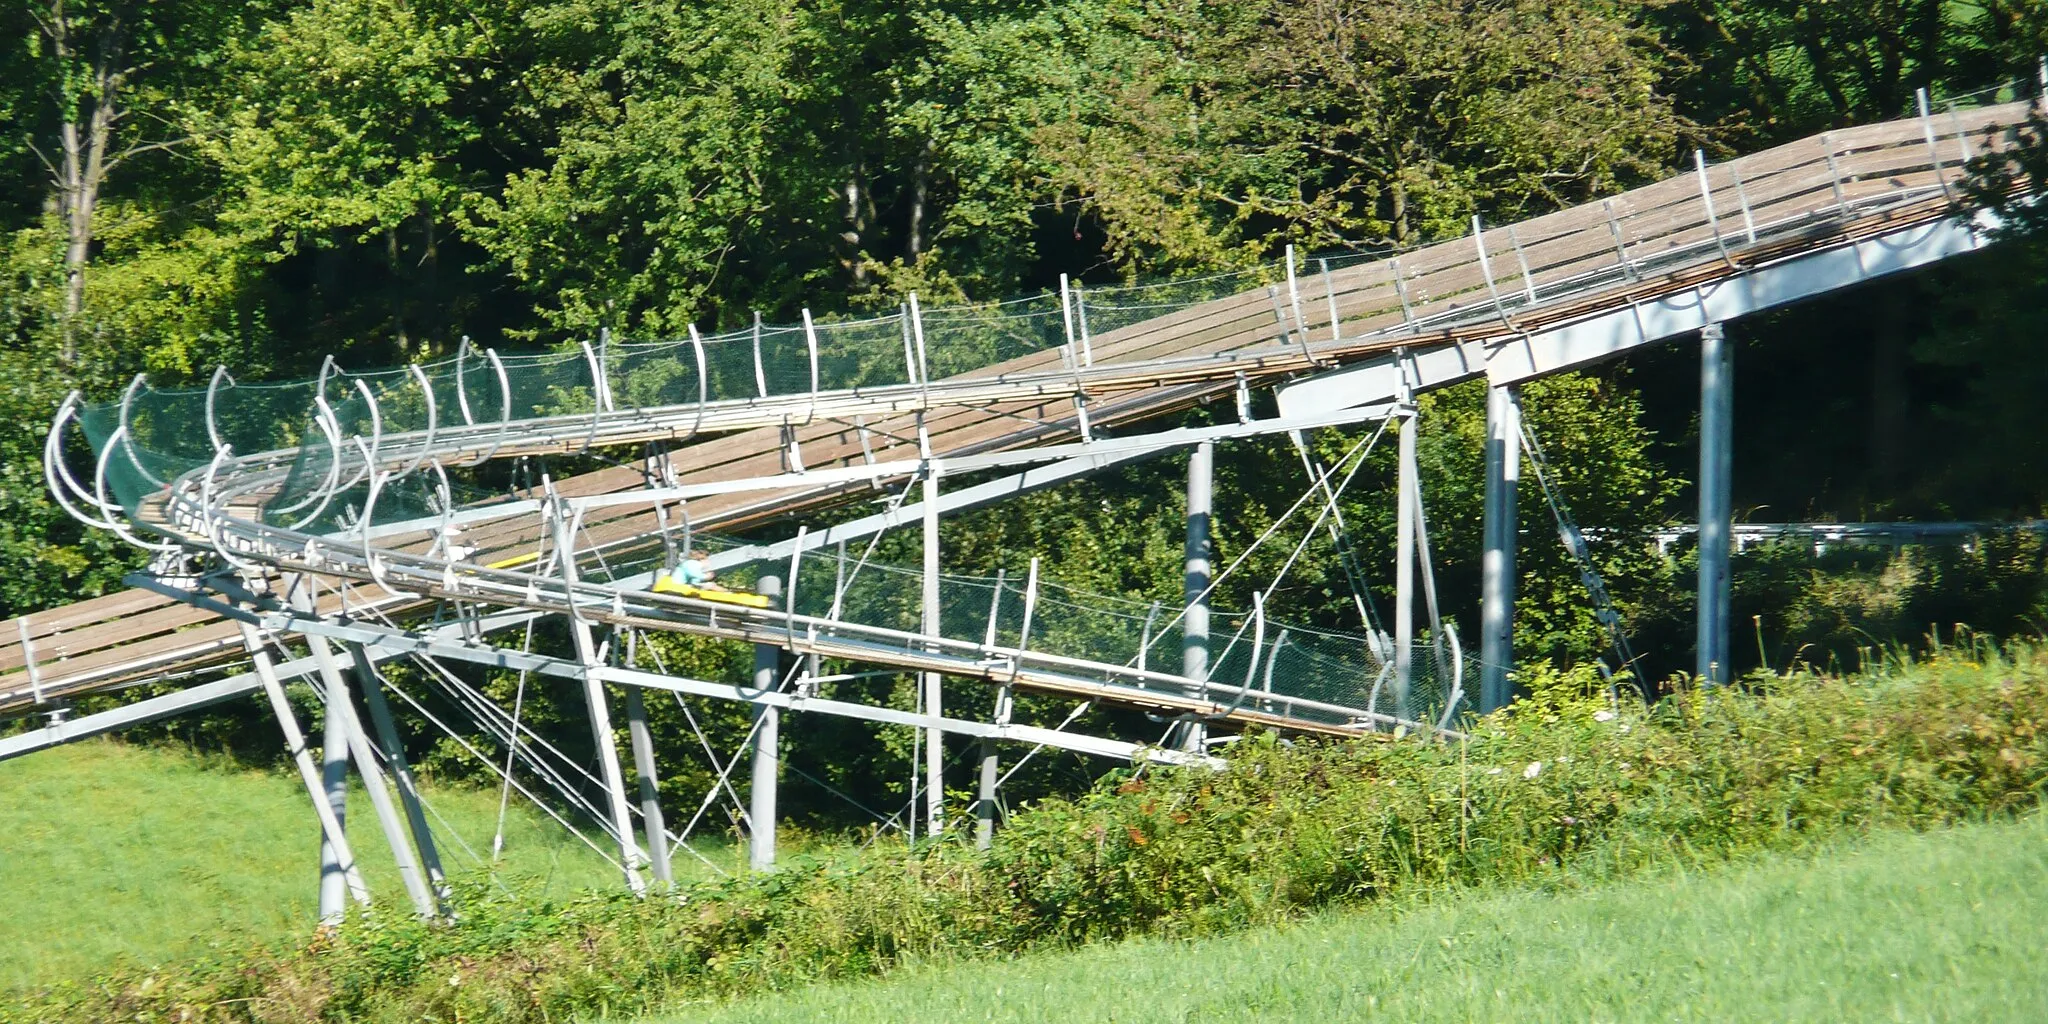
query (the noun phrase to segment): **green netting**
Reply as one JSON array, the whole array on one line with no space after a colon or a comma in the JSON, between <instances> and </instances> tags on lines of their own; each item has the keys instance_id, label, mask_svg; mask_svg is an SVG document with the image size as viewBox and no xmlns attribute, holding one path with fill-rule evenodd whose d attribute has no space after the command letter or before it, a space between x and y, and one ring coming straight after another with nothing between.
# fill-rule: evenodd
<instances>
[{"instance_id":1,"label":"green netting","mask_svg":"<svg viewBox=\"0 0 2048 1024\"><path fill-rule=\"evenodd\" d=\"M1382 653L1386 639L1267 619L1264 640L1254 655L1254 629L1248 613L1217 610L1211 616L1209 679L1219 685L1250 688L1243 705L1256 710L1285 711L1284 705L1262 700L1261 693L1300 698L1357 710L1434 723L1442 718L1455 681L1439 672L1435 646L1425 639L1413 647L1410 693L1402 695ZM1185 640L1175 604L1091 593L1041 581L1025 636L1025 579L946 575L940 581L941 637L970 642L983 642L1088 662L1181 675ZM911 633L921 632L923 579L920 570L885 564L816 556L800 566L793 594L794 612ZM758 573L782 574L787 568L758 563L726 580L738 586ZM1307 712L1304 717L1343 725L1350 717L1338 712ZM1089 677L1089 669L1076 667L1076 676ZM1455 698L1460 711L1467 703L1461 693Z\"/></svg>"}]
</instances>

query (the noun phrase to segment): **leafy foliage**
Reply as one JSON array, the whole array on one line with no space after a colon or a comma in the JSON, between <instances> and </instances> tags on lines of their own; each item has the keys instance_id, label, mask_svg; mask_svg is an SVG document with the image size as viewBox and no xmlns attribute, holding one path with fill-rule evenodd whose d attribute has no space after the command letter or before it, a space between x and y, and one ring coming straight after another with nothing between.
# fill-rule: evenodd
<instances>
[{"instance_id":1,"label":"leafy foliage","mask_svg":"<svg viewBox=\"0 0 2048 1024\"><path fill-rule=\"evenodd\" d=\"M1014 819L985 856L948 843L912 851L876 849L867 860L791 864L775 874L701 884L645 901L614 893L546 903L480 887L464 894L465 918L452 928L368 917L340 936L297 947L258 947L195 965L53 990L9 1010L19 1021L81 1019L260 1021L451 1019L533 1021L639 1012L680 997L702 998L875 973L908 961L991 956L1136 934L1207 935L1418 889L1627 873L1650 865L1689 865L1881 827L1921 827L2034 807L2048 778L2048 665L2039 649L1975 645L1856 680L1805 675L1757 681L1759 694L1722 690L1677 695L1648 713L1565 696L1564 691L1476 727L1468 741L1287 745L1262 736L1240 742L1229 768L1121 772L1078 800L1047 800Z\"/></svg>"}]
</instances>

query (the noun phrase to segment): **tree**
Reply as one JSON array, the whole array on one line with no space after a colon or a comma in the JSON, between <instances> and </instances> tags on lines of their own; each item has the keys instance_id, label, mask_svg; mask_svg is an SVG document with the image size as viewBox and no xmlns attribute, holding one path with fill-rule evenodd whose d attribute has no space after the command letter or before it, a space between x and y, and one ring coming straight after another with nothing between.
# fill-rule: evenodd
<instances>
[{"instance_id":1,"label":"tree","mask_svg":"<svg viewBox=\"0 0 2048 1024\"><path fill-rule=\"evenodd\" d=\"M1134 8L1078 0L1008 17L931 17L936 55L916 76L923 100L905 105L904 118L922 125L961 191L955 207L976 214L962 231L1018 230L1048 212L1101 232L1106 257L1122 271L1203 270L1260 260L1284 239L1324 246L1418 242L1464 231L1472 212L1521 217L1653 177L1689 128L1656 89L1665 61L1632 5L1531 0L1278 0L1252 5L1166 0Z\"/></svg>"},{"instance_id":2,"label":"tree","mask_svg":"<svg viewBox=\"0 0 2048 1024\"><path fill-rule=\"evenodd\" d=\"M1965 5L1938 0L1877 0L1865 3L1807 3L1800 0L1682 0L1655 9L1655 20L1672 46L1687 55L1687 71L1671 83L1686 114L1740 131L1760 143L1785 141L1828 128L1911 113L1917 88L1928 88L1937 100L2032 77L2048 30L2040 5L2026 0L1993 0Z\"/></svg>"},{"instance_id":3,"label":"tree","mask_svg":"<svg viewBox=\"0 0 2048 1024\"><path fill-rule=\"evenodd\" d=\"M172 108L183 80L202 72L223 38L230 36L251 7L143 0L49 0L23 9L36 28L28 41L35 76L48 99L28 142L47 173L65 238L63 261L65 285L60 323L62 361L68 365L78 360L78 336L85 307L87 269L93 257L100 204L109 179L134 158L179 149L191 140L174 120Z\"/></svg>"}]
</instances>

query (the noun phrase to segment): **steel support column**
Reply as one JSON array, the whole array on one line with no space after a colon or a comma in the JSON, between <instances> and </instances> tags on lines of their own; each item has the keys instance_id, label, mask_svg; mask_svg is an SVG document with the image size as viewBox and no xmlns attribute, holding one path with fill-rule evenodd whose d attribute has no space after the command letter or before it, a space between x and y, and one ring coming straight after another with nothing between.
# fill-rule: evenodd
<instances>
[{"instance_id":1,"label":"steel support column","mask_svg":"<svg viewBox=\"0 0 2048 1024\"><path fill-rule=\"evenodd\" d=\"M1184 554L1184 598L1182 675L1190 679L1207 680L1209 670L1210 601L1208 592L1212 573L1212 538L1214 443L1203 440L1192 448L1188 469L1186 503L1186 534ZM1206 725L1198 721L1189 721L1182 739L1182 749L1200 752L1206 742Z\"/></svg>"},{"instance_id":2,"label":"steel support column","mask_svg":"<svg viewBox=\"0 0 2048 1024\"><path fill-rule=\"evenodd\" d=\"M1395 648L1393 687L1397 717L1411 718L1412 669L1417 553L1417 529L1416 512L1418 505L1419 481L1416 457L1417 417L1412 406L1397 414L1396 427L1398 434L1396 595L1394 634Z\"/></svg>"},{"instance_id":3,"label":"steel support column","mask_svg":"<svg viewBox=\"0 0 2048 1024\"><path fill-rule=\"evenodd\" d=\"M1488 388L1482 579L1480 657L1480 712L1488 713L1506 705L1512 697L1509 674L1513 666L1513 611L1516 591L1517 495L1520 467L1520 410L1518 386L1508 385Z\"/></svg>"},{"instance_id":4,"label":"steel support column","mask_svg":"<svg viewBox=\"0 0 2048 1024\"><path fill-rule=\"evenodd\" d=\"M751 828L749 848L749 866L758 872L772 870L774 865L778 814L777 803L780 764L779 739L780 707L757 703L755 712L756 722L752 747L752 772L749 790L749 821ZM753 690L764 695L777 689L780 652L774 645L756 644L754 650ZM765 574L757 582L757 592L770 600L772 608L782 594L781 579Z\"/></svg>"},{"instance_id":5,"label":"steel support column","mask_svg":"<svg viewBox=\"0 0 2048 1024\"><path fill-rule=\"evenodd\" d=\"M1732 428L1733 352L1721 323L1708 323L1701 331L1701 382L1697 628L1697 674L1705 684L1724 684L1729 680L1728 631L1732 513Z\"/></svg>"},{"instance_id":6,"label":"steel support column","mask_svg":"<svg viewBox=\"0 0 2048 1024\"><path fill-rule=\"evenodd\" d=\"M323 717L321 783L324 796L339 830L345 832L348 764L347 733L343 720L331 707ZM323 829L319 853L320 867L318 901L320 920L326 924L340 924L345 912L346 874L357 870L352 858L345 858L337 848L334 837Z\"/></svg>"},{"instance_id":7,"label":"steel support column","mask_svg":"<svg viewBox=\"0 0 2048 1024\"><path fill-rule=\"evenodd\" d=\"M928 465L922 481L924 515L922 519L922 631L929 636L942 636L940 600L939 482L936 468ZM927 813L927 834L935 837L944 830L944 732L935 726L927 731L925 746L925 782ZM925 713L936 718L943 716L942 676L937 673L925 673L922 678Z\"/></svg>"},{"instance_id":8,"label":"steel support column","mask_svg":"<svg viewBox=\"0 0 2048 1024\"><path fill-rule=\"evenodd\" d=\"M435 895L421 871L392 801L388 784L355 711L350 688L327 638L308 634L304 638L318 669L326 694L327 735L332 738L335 722L340 724L349 756L354 760L405 889L420 917L438 917L440 909ZM311 612L310 600L302 610ZM337 806L337 821L342 817Z\"/></svg>"},{"instance_id":9,"label":"steel support column","mask_svg":"<svg viewBox=\"0 0 2048 1024\"><path fill-rule=\"evenodd\" d=\"M382 679L375 669L372 656L361 643L348 643L348 648L381 751L396 783L417 852L438 900L445 905L451 893L435 841L390 708L382 692Z\"/></svg>"},{"instance_id":10,"label":"steel support column","mask_svg":"<svg viewBox=\"0 0 2048 1024\"><path fill-rule=\"evenodd\" d=\"M647 862L636 840L623 780L623 773L603 685L593 671L603 667L590 622L575 612L572 604L568 617L579 663L586 667L583 673L584 694L612 821L610 825L620 846L622 871L629 886L637 895L645 892L646 885L638 869ZM559 567L565 583L572 591L579 577L575 562L574 534L566 508L558 504L552 508Z\"/></svg>"},{"instance_id":11,"label":"steel support column","mask_svg":"<svg viewBox=\"0 0 2048 1024\"><path fill-rule=\"evenodd\" d=\"M978 849L987 849L991 846L997 811L996 793L999 780L999 759L995 738L986 735L980 741L980 769L977 805L976 844ZM996 726L1009 725L1012 711L1012 691L1008 685L1002 685L997 691L992 719Z\"/></svg>"},{"instance_id":12,"label":"steel support column","mask_svg":"<svg viewBox=\"0 0 2048 1024\"><path fill-rule=\"evenodd\" d=\"M292 757L314 806L324 836L323 853L331 850L340 868L340 876L358 905L368 906L371 898L356 869L355 858L306 743L306 739L276 673L262 636L252 624L240 623L244 643L285 739L288 754ZM331 927L341 924L342 914L338 907L331 913L324 905L321 909L321 925ZM323 870L323 890L326 875Z\"/></svg>"},{"instance_id":13,"label":"steel support column","mask_svg":"<svg viewBox=\"0 0 2048 1024\"><path fill-rule=\"evenodd\" d=\"M635 764L647 850L651 860L651 869L657 881L665 885L672 885L673 881L665 823L659 800L657 765L643 697L639 689L630 687L626 691L627 711L631 744Z\"/></svg>"}]
</instances>

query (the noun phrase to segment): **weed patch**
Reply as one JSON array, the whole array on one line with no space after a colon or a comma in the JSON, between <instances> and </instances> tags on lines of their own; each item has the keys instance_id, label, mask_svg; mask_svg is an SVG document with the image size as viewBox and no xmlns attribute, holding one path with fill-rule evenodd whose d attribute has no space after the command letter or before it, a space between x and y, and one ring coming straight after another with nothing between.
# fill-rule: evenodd
<instances>
[{"instance_id":1,"label":"weed patch","mask_svg":"<svg viewBox=\"0 0 2048 1024\"><path fill-rule=\"evenodd\" d=\"M48 992L12 1011L14 1020L376 1021L449 1020L540 1022L645 1011L677 998L699 999L868 975L914 961L998 956L1135 935L1197 936L1227 932L1404 891L1525 882L1573 885L1654 865L1709 863L1754 850L1789 849L1871 828L1925 828L2034 807L2048 778L2048 652L2017 647L1946 652L1923 663L1852 679L1809 675L1760 682L1750 691L1683 692L1646 711L1568 697L1540 698L1474 728L1466 742L1289 743L1263 735L1233 745L1228 771L1142 769L1117 774L1078 799L1045 801L1012 818L986 855L949 842L852 861L792 861L773 875L699 883L646 901L612 893L551 902L475 888L463 894L464 920L451 928L392 917L361 919L331 943L253 948L149 977L113 977Z\"/></svg>"}]
</instances>

